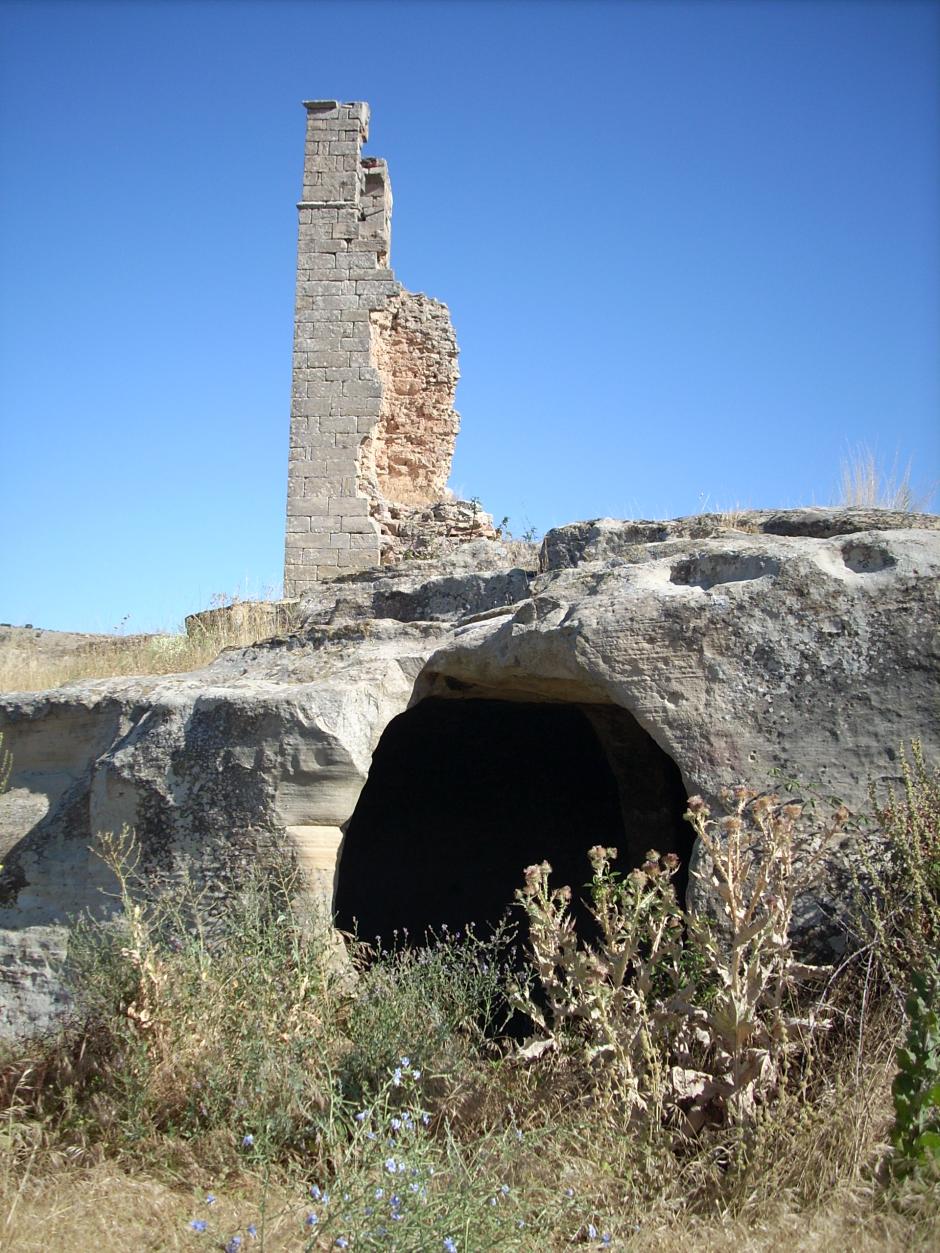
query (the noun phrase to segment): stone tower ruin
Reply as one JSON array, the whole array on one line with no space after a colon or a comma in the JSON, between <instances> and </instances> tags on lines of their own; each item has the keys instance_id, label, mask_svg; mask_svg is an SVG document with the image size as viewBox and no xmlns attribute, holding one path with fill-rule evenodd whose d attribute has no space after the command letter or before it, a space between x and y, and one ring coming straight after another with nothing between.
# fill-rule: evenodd
<instances>
[{"instance_id":1,"label":"stone tower ruin","mask_svg":"<svg viewBox=\"0 0 940 1253\"><path fill-rule=\"evenodd\" d=\"M409 293L396 280L389 263L392 196L385 160L361 154L368 135L369 109L365 102L308 101L303 189L300 203L285 561L285 596L296 596L317 581L391 561L433 536L454 540L490 533L489 519L473 506L445 499L459 418L452 405L458 376L456 340L446 306L426 296Z\"/></svg>"}]
</instances>

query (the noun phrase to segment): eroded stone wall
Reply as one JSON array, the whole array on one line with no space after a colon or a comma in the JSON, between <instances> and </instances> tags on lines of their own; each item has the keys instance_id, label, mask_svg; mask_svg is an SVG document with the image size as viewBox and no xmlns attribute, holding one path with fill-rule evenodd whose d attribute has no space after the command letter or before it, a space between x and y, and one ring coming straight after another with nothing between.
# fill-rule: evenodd
<instances>
[{"instance_id":1,"label":"eroded stone wall","mask_svg":"<svg viewBox=\"0 0 940 1253\"><path fill-rule=\"evenodd\" d=\"M401 531L420 533L420 545L431 548L437 536L448 543L492 533L489 517L472 504L450 501L441 517L459 421L453 406L457 377L457 344L447 308L440 302L404 291L389 266L392 195L385 161L360 155L368 135L369 109L365 102L308 101L303 196L299 204L298 259L285 562L285 596L294 597L319 580L399 559L409 549Z\"/></svg>"}]
</instances>

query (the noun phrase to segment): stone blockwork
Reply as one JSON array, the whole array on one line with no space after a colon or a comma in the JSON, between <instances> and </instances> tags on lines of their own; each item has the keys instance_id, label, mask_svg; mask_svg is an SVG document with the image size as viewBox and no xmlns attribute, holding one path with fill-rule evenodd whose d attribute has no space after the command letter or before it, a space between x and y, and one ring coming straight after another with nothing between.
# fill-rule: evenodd
<instances>
[{"instance_id":1,"label":"stone blockwork","mask_svg":"<svg viewBox=\"0 0 940 1253\"><path fill-rule=\"evenodd\" d=\"M389 266L392 195L385 161L360 154L368 134L369 108L365 102L308 101L303 197L299 205L299 233L284 595L295 596L319 580L397 560L407 546L401 543L402 517L432 510L422 533L438 524L432 508L444 499L459 421L453 405L457 377L457 346L446 305L402 289ZM467 529L463 522L457 527L437 526L441 538L462 539ZM480 513L470 537L489 533L490 519Z\"/></svg>"}]
</instances>

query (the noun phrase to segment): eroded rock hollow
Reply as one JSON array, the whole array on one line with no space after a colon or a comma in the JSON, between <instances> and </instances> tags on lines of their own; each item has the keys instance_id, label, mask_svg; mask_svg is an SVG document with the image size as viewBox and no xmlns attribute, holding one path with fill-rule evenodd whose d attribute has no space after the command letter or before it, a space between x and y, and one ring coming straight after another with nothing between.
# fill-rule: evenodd
<instances>
[{"instance_id":1,"label":"eroded rock hollow","mask_svg":"<svg viewBox=\"0 0 940 1253\"><path fill-rule=\"evenodd\" d=\"M369 776L346 832L337 870L336 915L337 925L370 940L404 932L417 941L446 924L453 930L473 922L480 933L497 924L508 909L527 865L548 859L559 881L579 887L590 877L586 850L593 844L618 847L623 869L640 864L651 846L687 858L691 841L684 819L685 796L677 768L623 708L566 703L430 697L391 722L376 748Z\"/></svg>"}]
</instances>

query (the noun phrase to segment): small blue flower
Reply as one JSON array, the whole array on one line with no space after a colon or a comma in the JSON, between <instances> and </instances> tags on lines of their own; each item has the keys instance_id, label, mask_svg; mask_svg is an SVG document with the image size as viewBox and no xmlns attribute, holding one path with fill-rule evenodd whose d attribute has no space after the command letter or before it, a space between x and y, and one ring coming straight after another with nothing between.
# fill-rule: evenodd
<instances>
[{"instance_id":1,"label":"small blue flower","mask_svg":"<svg viewBox=\"0 0 940 1253\"><path fill-rule=\"evenodd\" d=\"M254 1144L254 1138L253 1134L249 1133L243 1136L241 1143L243 1148L251 1148Z\"/></svg>"},{"instance_id":2,"label":"small blue flower","mask_svg":"<svg viewBox=\"0 0 940 1253\"><path fill-rule=\"evenodd\" d=\"M305 1225L309 1227L315 1226L319 1220L317 1215L313 1212L309 1212L306 1217L305 1221Z\"/></svg>"},{"instance_id":3,"label":"small blue flower","mask_svg":"<svg viewBox=\"0 0 940 1253\"><path fill-rule=\"evenodd\" d=\"M361 1123L366 1119L368 1115L366 1111L360 1111L355 1114L355 1120Z\"/></svg>"},{"instance_id":4,"label":"small blue flower","mask_svg":"<svg viewBox=\"0 0 940 1253\"><path fill-rule=\"evenodd\" d=\"M253 1224L249 1224L246 1229L248 1236L253 1239L257 1237L257 1227Z\"/></svg>"},{"instance_id":5,"label":"small blue flower","mask_svg":"<svg viewBox=\"0 0 940 1253\"><path fill-rule=\"evenodd\" d=\"M426 1112L421 1114L421 1121L424 1126L427 1127L430 1125L431 1119L430 1115Z\"/></svg>"},{"instance_id":6,"label":"small blue flower","mask_svg":"<svg viewBox=\"0 0 940 1253\"><path fill-rule=\"evenodd\" d=\"M443 1247L444 1253L457 1253L457 1245L455 1241L452 1237L446 1237L443 1242Z\"/></svg>"},{"instance_id":7,"label":"small blue flower","mask_svg":"<svg viewBox=\"0 0 940 1253\"><path fill-rule=\"evenodd\" d=\"M210 1206L215 1204L217 1199L213 1193L208 1193L205 1199L205 1204Z\"/></svg>"},{"instance_id":8,"label":"small blue flower","mask_svg":"<svg viewBox=\"0 0 940 1253\"><path fill-rule=\"evenodd\" d=\"M321 1191L318 1185L314 1184L310 1186L309 1193L314 1200L320 1200L322 1195Z\"/></svg>"},{"instance_id":9,"label":"small blue flower","mask_svg":"<svg viewBox=\"0 0 940 1253\"><path fill-rule=\"evenodd\" d=\"M384 1196L384 1188L377 1187L374 1194L376 1199L382 1199Z\"/></svg>"},{"instance_id":10,"label":"small blue flower","mask_svg":"<svg viewBox=\"0 0 940 1253\"><path fill-rule=\"evenodd\" d=\"M392 1082L394 1086L400 1086L402 1079L402 1072L400 1068L395 1068L392 1075Z\"/></svg>"},{"instance_id":11,"label":"small blue flower","mask_svg":"<svg viewBox=\"0 0 940 1253\"><path fill-rule=\"evenodd\" d=\"M401 1203L401 1198L396 1194L391 1197L389 1201L390 1206L394 1209L400 1207Z\"/></svg>"},{"instance_id":12,"label":"small blue flower","mask_svg":"<svg viewBox=\"0 0 940 1253\"><path fill-rule=\"evenodd\" d=\"M497 1198L494 1196L489 1199L489 1204L491 1207L495 1207L497 1203Z\"/></svg>"},{"instance_id":13,"label":"small blue flower","mask_svg":"<svg viewBox=\"0 0 940 1253\"><path fill-rule=\"evenodd\" d=\"M409 1190L413 1193L419 1193L421 1185L413 1181L409 1185Z\"/></svg>"},{"instance_id":14,"label":"small blue flower","mask_svg":"<svg viewBox=\"0 0 940 1253\"><path fill-rule=\"evenodd\" d=\"M399 1168L398 1164L394 1158L395 1157L390 1157L385 1160L384 1165L387 1172L393 1174L397 1172Z\"/></svg>"},{"instance_id":15,"label":"small blue flower","mask_svg":"<svg viewBox=\"0 0 940 1253\"><path fill-rule=\"evenodd\" d=\"M518 1219L516 1224L518 1229L521 1230L525 1228L525 1223L523 1219Z\"/></svg>"},{"instance_id":16,"label":"small blue flower","mask_svg":"<svg viewBox=\"0 0 940 1253\"><path fill-rule=\"evenodd\" d=\"M587 1230L588 1238L592 1240L597 1239L598 1233L596 1228L592 1223L588 1223Z\"/></svg>"},{"instance_id":17,"label":"small blue flower","mask_svg":"<svg viewBox=\"0 0 940 1253\"><path fill-rule=\"evenodd\" d=\"M604 1232L601 1237L601 1242L602 1246L606 1247L610 1246L612 1240L612 1236L610 1232Z\"/></svg>"},{"instance_id":18,"label":"small blue flower","mask_svg":"<svg viewBox=\"0 0 940 1253\"><path fill-rule=\"evenodd\" d=\"M412 1073L415 1081L420 1080L422 1073L420 1069L414 1069Z\"/></svg>"},{"instance_id":19,"label":"small blue flower","mask_svg":"<svg viewBox=\"0 0 940 1253\"><path fill-rule=\"evenodd\" d=\"M390 1121L390 1125L392 1129L396 1131L400 1129L402 1125L402 1120L397 1117L393 1117Z\"/></svg>"},{"instance_id":20,"label":"small blue flower","mask_svg":"<svg viewBox=\"0 0 940 1253\"><path fill-rule=\"evenodd\" d=\"M568 1198L574 1198L574 1192L573 1188L569 1187L565 1189L565 1196Z\"/></svg>"},{"instance_id":21,"label":"small blue flower","mask_svg":"<svg viewBox=\"0 0 940 1253\"><path fill-rule=\"evenodd\" d=\"M402 1068L407 1070L411 1064L409 1056L402 1056L400 1060L401 1066Z\"/></svg>"},{"instance_id":22,"label":"small blue flower","mask_svg":"<svg viewBox=\"0 0 940 1253\"><path fill-rule=\"evenodd\" d=\"M349 1241L344 1237L341 1236L336 1239L335 1243L335 1247L344 1249L348 1247Z\"/></svg>"},{"instance_id":23,"label":"small blue flower","mask_svg":"<svg viewBox=\"0 0 940 1253\"><path fill-rule=\"evenodd\" d=\"M194 1219L189 1224L190 1228L197 1232L203 1232L206 1230L207 1224L205 1220L201 1219Z\"/></svg>"},{"instance_id":24,"label":"small blue flower","mask_svg":"<svg viewBox=\"0 0 940 1253\"><path fill-rule=\"evenodd\" d=\"M522 1142L524 1137L522 1131L516 1128L515 1135L517 1142Z\"/></svg>"},{"instance_id":25,"label":"small blue flower","mask_svg":"<svg viewBox=\"0 0 940 1253\"><path fill-rule=\"evenodd\" d=\"M234 1235L225 1246L225 1253L237 1253L242 1243L242 1238L238 1235Z\"/></svg>"},{"instance_id":26,"label":"small blue flower","mask_svg":"<svg viewBox=\"0 0 940 1253\"><path fill-rule=\"evenodd\" d=\"M501 1194L505 1196L509 1194L510 1190L509 1185L504 1183L500 1188Z\"/></svg>"},{"instance_id":27,"label":"small blue flower","mask_svg":"<svg viewBox=\"0 0 940 1253\"><path fill-rule=\"evenodd\" d=\"M370 1131L366 1133L366 1138L371 1141L373 1141L377 1138L375 1131Z\"/></svg>"}]
</instances>

